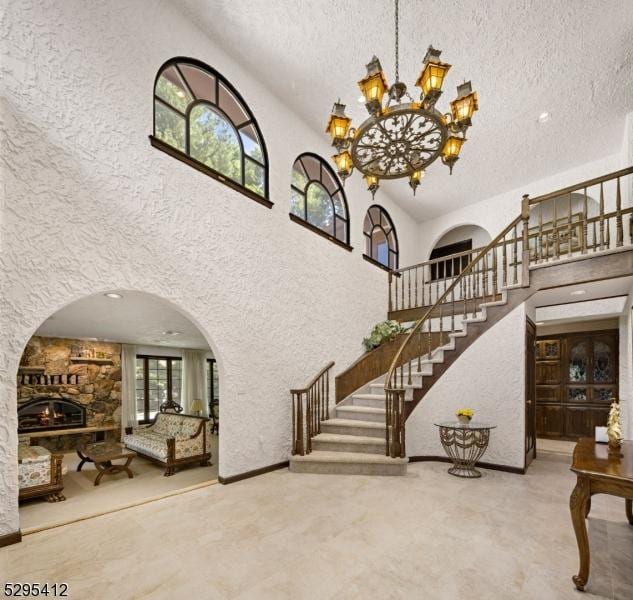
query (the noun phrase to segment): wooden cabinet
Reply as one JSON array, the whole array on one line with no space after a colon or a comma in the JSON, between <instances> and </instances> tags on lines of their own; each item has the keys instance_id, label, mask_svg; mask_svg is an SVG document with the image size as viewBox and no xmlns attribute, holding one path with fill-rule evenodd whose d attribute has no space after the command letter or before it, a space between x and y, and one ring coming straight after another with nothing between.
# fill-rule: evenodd
<instances>
[{"instance_id":1,"label":"wooden cabinet","mask_svg":"<svg viewBox=\"0 0 633 600\"><path fill-rule=\"evenodd\" d=\"M606 425L609 407L612 398L617 398L618 366L618 330L564 334L537 339L535 372L537 417L537 435L544 437L573 439L585 436L593 437L595 426Z\"/></svg>"}]
</instances>

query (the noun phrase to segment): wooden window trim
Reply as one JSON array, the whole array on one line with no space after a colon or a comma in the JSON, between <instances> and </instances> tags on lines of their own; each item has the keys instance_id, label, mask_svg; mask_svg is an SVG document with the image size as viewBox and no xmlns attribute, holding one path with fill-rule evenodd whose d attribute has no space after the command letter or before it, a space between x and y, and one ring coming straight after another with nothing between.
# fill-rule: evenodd
<instances>
[{"instance_id":1,"label":"wooden window trim","mask_svg":"<svg viewBox=\"0 0 633 600\"><path fill-rule=\"evenodd\" d=\"M289 213L290 220L314 232L315 233L350 252L354 249L352 246L336 238L330 234L316 226L301 218L292 213Z\"/></svg>"},{"instance_id":2,"label":"wooden window trim","mask_svg":"<svg viewBox=\"0 0 633 600\"><path fill-rule=\"evenodd\" d=\"M164 142L153 135L149 136L151 145L178 160L222 183L245 196L268 208L272 208L274 203L232 180L197 160Z\"/></svg>"},{"instance_id":3,"label":"wooden window trim","mask_svg":"<svg viewBox=\"0 0 633 600\"><path fill-rule=\"evenodd\" d=\"M395 270L390 268L376 260L370 256L364 253L363 255L363 259L381 269L389 273L395 274L395 275L399 276L399 275Z\"/></svg>"},{"instance_id":4,"label":"wooden window trim","mask_svg":"<svg viewBox=\"0 0 633 600\"><path fill-rule=\"evenodd\" d=\"M135 358L143 360L143 380L144 404L143 408L144 418L139 420L139 424L145 424L150 423L152 419L149 416L149 359L168 360L167 369L167 384L168 400L172 400L172 361L176 361L181 362L183 358L175 356L167 356L140 354L137 354ZM136 404L136 396L135 399L135 412L138 412Z\"/></svg>"}]
</instances>

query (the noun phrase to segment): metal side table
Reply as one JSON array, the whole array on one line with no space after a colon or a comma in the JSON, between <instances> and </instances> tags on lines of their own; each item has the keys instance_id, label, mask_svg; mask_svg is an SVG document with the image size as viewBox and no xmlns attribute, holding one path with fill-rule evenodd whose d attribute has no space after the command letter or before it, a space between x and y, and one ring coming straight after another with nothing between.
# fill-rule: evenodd
<instances>
[{"instance_id":1,"label":"metal side table","mask_svg":"<svg viewBox=\"0 0 633 600\"><path fill-rule=\"evenodd\" d=\"M467 478L477 478L482 476L481 472L476 469L475 465L486 451L490 436L490 431L497 426L493 424L476 422L464 423L457 421L447 421L434 424L439 427L441 443L448 456L453 460L453 466L447 470L452 475Z\"/></svg>"}]
</instances>

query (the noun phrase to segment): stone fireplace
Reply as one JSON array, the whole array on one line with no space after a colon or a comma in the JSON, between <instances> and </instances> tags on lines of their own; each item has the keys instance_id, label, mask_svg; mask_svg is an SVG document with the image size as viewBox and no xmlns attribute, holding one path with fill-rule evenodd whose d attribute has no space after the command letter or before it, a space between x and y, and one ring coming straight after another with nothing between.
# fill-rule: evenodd
<instances>
[{"instance_id":1,"label":"stone fireplace","mask_svg":"<svg viewBox=\"0 0 633 600\"><path fill-rule=\"evenodd\" d=\"M46 431L86 427L86 409L81 405L68 398L51 398L45 395L24 402L18 409L18 434L40 431Z\"/></svg>"},{"instance_id":2,"label":"stone fireplace","mask_svg":"<svg viewBox=\"0 0 633 600\"><path fill-rule=\"evenodd\" d=\"M121 344L107 342L34 336L26 346L18 372L18 403L19 431L26 434L42 431L62 430L67 428L98 427L113 425L120 426L121 416ZM37 438L39 444L55 451L73 449L80 438L72 434Z\"/></svg>"}]
</instances>

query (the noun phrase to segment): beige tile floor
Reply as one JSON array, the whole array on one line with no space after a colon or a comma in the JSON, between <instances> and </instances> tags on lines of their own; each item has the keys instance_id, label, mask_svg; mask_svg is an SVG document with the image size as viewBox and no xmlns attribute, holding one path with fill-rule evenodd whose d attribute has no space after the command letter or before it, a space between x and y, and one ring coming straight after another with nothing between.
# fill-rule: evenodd
<instances>
[{"instance_id":1,"label":"beige tile floor","mask_svg":"<svg viewBox=\"0 0 633 600\"><path fill-rule=\"evenodd\" d=\"M490 471L480 480L464 480L449 476L443 463L413 463L406 478L291 474L285 469L227 486L216 485L116 513L27 536L22 543L0 550L0 581L69 582L71 599L264 599L461 599L548 599L633 598L633 529L625 521L623 500L596 495L589 520L593 565L587 593L575 592L571 579L577 568L576 546L568 512L568 499L575 480L561 456L536 459L526 476Z\"/></svg>"},{"instance_id":2,"label":"beige tile floor","mask_svg":"<svg viewBox=\"0 0 633 600\"><path fill-rule=\"evenodd\" d=\"M103 476L99 486L93 486L97 472L93 464L89 463L84 465L81 472L75 471L79 460L76 451L64 454L64 464L68 470L63 480L65 501L57 503L49 503L40 498L20 504L20 525L23 532L28 532L120 509L124 507L172 494L217 480L218 474L218 435L211 437L212 465L203 468L197 464L180 468L172 477L163 477L164 469L142 456L135 457L130 466L135 477L130 480L125 473Z\"/></svg>"}]
</instances>

